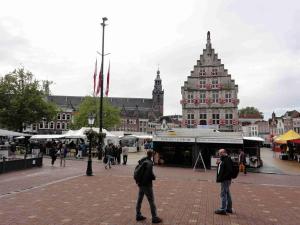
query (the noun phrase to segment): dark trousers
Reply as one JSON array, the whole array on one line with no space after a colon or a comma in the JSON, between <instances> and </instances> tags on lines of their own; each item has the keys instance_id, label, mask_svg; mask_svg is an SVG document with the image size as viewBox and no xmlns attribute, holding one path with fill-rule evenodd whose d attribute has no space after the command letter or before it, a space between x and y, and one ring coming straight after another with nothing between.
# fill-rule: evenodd
<instances>
[{"instance_id":1,"label":"dark trousers","mask_svg":"<svg viewBox=\"0 0 300 225\"><path fill-rule=\"evenodd\" d=\"M244 162L244 174L247 174L246 162L245 164Z\"/></svg>"},{"instance_id":2,"label":"dark trousers","mask_svg":"<svg viewBox=\"0 0 300 225\"><path fill-rule=\"evenodd\" d=\"M52 156L51 159L52 159L51 164L52 165L54 165L54 163L57 157L56 156Z\"/></svg>"},{"instance_id":3,"label":"dark trousers","mask_svg":"<svg viewBox=\"0 0 300 225\"><path fill-rule=\"evenodd\" d=\"M123 164L126 165L127 163L127 158L128 156L127 155L123 155Z\"/></svg>"},{"instance_id":4,"label":"dark trousers","mask_svg":"<svg viewBox=\"0 0 300 225\"><path fill-rule=\"evenodd\" d=\"M136 207L136 216L141 216L141 207L144 196L145 194L147 198L150 206L152 217L153 218L157 217L157 213L156 208L154 201L154 197L153 190L152 186L139 186L139 190L137 202Z\"/></svg>"}]
</instances>

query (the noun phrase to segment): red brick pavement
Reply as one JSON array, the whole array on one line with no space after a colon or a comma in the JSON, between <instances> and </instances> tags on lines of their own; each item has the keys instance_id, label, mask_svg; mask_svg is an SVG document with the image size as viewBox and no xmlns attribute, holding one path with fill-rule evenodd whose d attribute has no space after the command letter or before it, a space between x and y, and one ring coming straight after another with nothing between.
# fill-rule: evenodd
<instances>
[{"instance_id":1,"label":"red brick pavement","mask_svg":"<svg viewBox=\"0 0 300 225\"><path fill-rule=\"evenodd\" d=\"M164 225L208 225L212 224L221 225L267 225L271 224L282 225L300 225L300 176L271 175L259 174L250 174L246 176L241 175L232 185L232 191L235 213L227 216L214 215L214 211L219 205L219 185L214 182L214 171L205 172L194 172L190 169L163 167L156 167L155 171L158 177L154 184L154 191L159 215L164 219ZM110 170L106 170L100 165L95 163L93 167L95 176L91 177L81 176L45 185L41 185L35 188L11 194L0 196L0 225L30 224L37 225L56 225L60 224L77 225L112 225L151 224L150 217L150 209L145 198L142 211L148 217L147 221L136 223L135 218L135 205L137 194L137 189L132 177L133 166L116 166ZM75 171L85 167L86 163L81 163ZM55 171L63 172L59 167ZM26 179L35 180L34 176ZM64 169L72 171L72 167Z\"/></svg>"}]
</instances>

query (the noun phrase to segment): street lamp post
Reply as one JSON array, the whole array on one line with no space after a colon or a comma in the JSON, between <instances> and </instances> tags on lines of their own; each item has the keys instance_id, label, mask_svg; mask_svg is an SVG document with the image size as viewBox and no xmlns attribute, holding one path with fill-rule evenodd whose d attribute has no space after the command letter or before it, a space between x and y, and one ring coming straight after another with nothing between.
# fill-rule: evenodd
<instances>
[{"instance_id":1,"label":"street lamp post","mask_svg":"<svg viewBox=\"0 0 300 225\"><path fill-rule=\"evenodd\" d=\"M90 127L89 138L88 136L89 140L89 147L88 160L86 174L87 176L91 176L93 175L92 168L92 160L91 156L92 140L92 131L93 133L92 126L94 125L95 117L93 114L89 114L88 119L88 123Z\"/></svg>"},{"instance_id":2,"label":"street lamp post","mask_svg":"<svg viewBox=\"0 0 300 225\"><path fill-rule=\"evenodd\" d=\"M104 83L103 78L104 58L104 33L106 24L104 23L108 20L105 16L104 18L103 16L101 25L103 29L102 34L102 50L101 59L102 57L101 66L101 86L100 101L99 118L99 133L101 133L101 135L99 135L99 146L98 159L100 160L102 159L103 143L103 137L102 133L103 123L103 81Z\"/></svg>"}]
</instances>

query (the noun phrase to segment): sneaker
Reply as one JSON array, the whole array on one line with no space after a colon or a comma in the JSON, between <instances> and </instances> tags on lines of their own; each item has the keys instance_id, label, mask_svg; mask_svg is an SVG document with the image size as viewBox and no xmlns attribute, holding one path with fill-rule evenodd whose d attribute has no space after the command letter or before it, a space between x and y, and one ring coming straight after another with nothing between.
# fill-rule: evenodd
<instances>
[{"instance_id":1,"label":"sneaker","mask_svg":"<svg viewBox=\"0 0 300 225\"><path fill-rule=\"evenodd\" d=\"M220 209L216 209L218 210L215 210L215 214L226 215L227 214L225 210Z\"/></svg>"},{"instance_id":2,"label":"sneaker","mask_svg":"<svg viewBox=\"0 0 300 225\"><path fill-rule=\"evenodd\" d=\"M140 216L136 216L136 221L142 221L146 219L147 218L141 215Z\"/></svg>"},{"instance_id":3,"label":"sneaker","mask_svg":"<svg viewBox=\"0 0 300 225\"><path fill-rule=\"evenodd\" d=\"M161 223L162 221L162 219L158 217L154 217L153 219L152 217L152 223Z\"/></svg>"},{"instance_id":4,"label":"sneaker","mask_svg":"<svg viewBox=\"0 0 300 225\"><path fill-rule=\"evenodd\" d=\"M228 213L232 214L233 212L233 210L232 209L228 209L227 208L226 213Z\"/></svg>"}]
</instances>

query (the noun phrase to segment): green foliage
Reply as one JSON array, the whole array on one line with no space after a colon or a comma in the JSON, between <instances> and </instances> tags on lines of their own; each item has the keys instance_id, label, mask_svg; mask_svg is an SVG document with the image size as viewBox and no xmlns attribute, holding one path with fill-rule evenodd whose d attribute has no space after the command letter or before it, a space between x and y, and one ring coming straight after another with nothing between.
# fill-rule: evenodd
<instances>
[{"instance_id":1,"label":"green foliage","mask_svg":"<svg viewBox=\"0 0 300 225\"><path fill-rule=\"evenodd\" d=\"M79 111L75 114L74 119L74 124L71 125L72 129L78 129L82 127L87 127L88 125L88 116L91 112L92 113L96 116L95 121L94 127L99 127L99 98L88 96L86 96L82 103L81 103L79 107ZM103 98L103 128L109 129L110 128L116 125L120 124L120 112L118 108L112 106L107 100L108 99Z\"/></svg>"},{"instance_id":2,"label":"green foliage","mask_svg":"<svg viewBox=\"0 0 300 225\"><path fill-rule=\"evenodd\" d=\"M47 102L43 91L40 86L39 81L34 79L34 77L32 73L21 68L22 69L17 69L10 73L0 78L0 124L6 128L14 130L22 131L23 124L30 124L35 123L39 121L43 118L50 120L55 116L57 111L57 107L52 103Z\"/></svg>"},{"instance_id":3,"label":"green foliage","mask_svg":"<svg viewBox=\"0 0 300 225\"><path fill-rule=\"evenodd\" d=\"M253 107L248 107L248 106L239 110L239 114L240 116L253 115L261 115L259 116L263 117L263 114L260 112L259 111L257 108Z\"/></svg>"}]
</instances>

